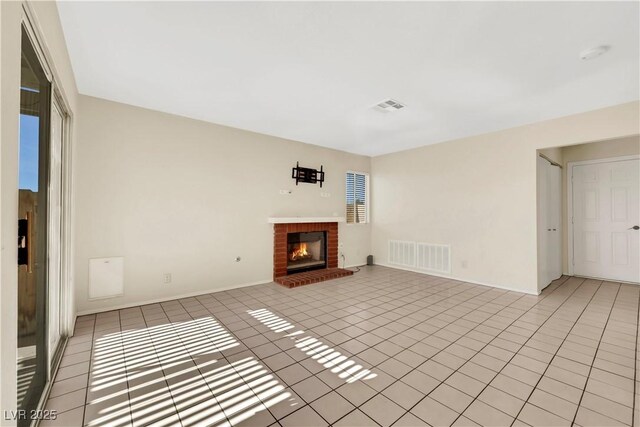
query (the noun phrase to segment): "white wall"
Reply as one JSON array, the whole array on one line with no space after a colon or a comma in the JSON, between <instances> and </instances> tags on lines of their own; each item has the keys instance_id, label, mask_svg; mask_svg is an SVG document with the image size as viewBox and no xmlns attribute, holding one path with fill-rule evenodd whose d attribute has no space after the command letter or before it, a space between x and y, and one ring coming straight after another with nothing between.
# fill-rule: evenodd
<instances>
[{"instance_id":1,"label":"white wall","mask_svg":"<svg viewBox=\"0 0 640 427\"><path fill-rule=\"evenodd\" d=\"M21 23L23 15L22 3L1 1L0 6L0 214L0 302L0 411L16 410L17 293L17 265L18 173L19 120L20 102L19 97L21 58ZM77 92L55 2L29 2L39 35L58 84L63 91L72 111L75 110ZM1 411L0 418L2 425L10 425L15 423L3 419Z\"/></svg>"},{"instance_id":2,"label":"white wall","mask_svg":"<svg viewBox=\"0 0 640 427\"><path fill-rule=\"evenodd\" d=\"M271 281L273 264L273 227L266 219L273 216L345 216L345 172L351 170L370 172L370 158L212 124L81 95L78 118L78 141L75 176L76 295L78 311L84 312L195 293L202 293L259 282ZM125 256L125 289L123 297L94 301L88 300L88 261L91 257ZM370 249L370 225L342 225L339 230L347 265L364 264ZM323 186L308 184L295 185L290 172L298 160L301 166L316 168L324 166L326 180ZM163 273L172 273L172 284L163 283ZM292 190L292 195L280 195L278 190ZM330 197L321 197L321 192L330 193ZM242 261L234 262L237 255Z\"/></svg>"},{"instance_id":3,"label":"white wall","mask_svg":"<svg viewBox=\"0 0 640 427\"><path fill-rule=\"evenodd\" d=\"M637 134L639 127L639 102L635 102L492 133L372 158L372 250L378 264L386 264L388 240L395 239L452 245L452 277L532 293L537 293L536 182L536 151L541 149L621 137Z\"/></svg>"}]
</instances>

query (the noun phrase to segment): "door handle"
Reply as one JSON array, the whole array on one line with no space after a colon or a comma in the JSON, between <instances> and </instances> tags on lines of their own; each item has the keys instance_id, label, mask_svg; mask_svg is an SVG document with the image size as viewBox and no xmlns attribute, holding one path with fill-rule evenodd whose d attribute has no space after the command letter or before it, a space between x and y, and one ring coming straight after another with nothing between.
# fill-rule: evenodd
<instances>
[{"instance_id":1,"label":"door handle","mask_svg":"<svg viewBox=\"0 0 640 427\"><path fill-rule=\"evenodd\" d=\"M640 230L640 226L636 225L630 228L628 229L631 230Z\"/></svg>"},{"instance_id":2,"label":"door handle","mask_svg":"<svg viewBox=\"0 0 640 427\"><path fill-rule=\"evenodd\" d=\"M29 261L29 223L28 219L18 219L18 265L28 265Z\"/></svg>"}]
</instances>

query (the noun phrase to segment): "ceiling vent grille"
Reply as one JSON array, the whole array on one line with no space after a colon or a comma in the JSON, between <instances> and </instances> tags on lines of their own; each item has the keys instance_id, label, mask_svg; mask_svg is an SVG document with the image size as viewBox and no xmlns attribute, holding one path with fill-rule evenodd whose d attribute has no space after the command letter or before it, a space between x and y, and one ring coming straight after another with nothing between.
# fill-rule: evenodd
<instances>
[{"instance_id":1,"label":"ceiling vent grille","mask_svg":"<svg viewBox=\"0 0 640 427\"><path fill-rule=\"evenodd\" d=\"M405 108L405 105L395 100L391 99L387 99L377 104L376 107L384 111L396 111Z\"/></svg>"}]
</instances>

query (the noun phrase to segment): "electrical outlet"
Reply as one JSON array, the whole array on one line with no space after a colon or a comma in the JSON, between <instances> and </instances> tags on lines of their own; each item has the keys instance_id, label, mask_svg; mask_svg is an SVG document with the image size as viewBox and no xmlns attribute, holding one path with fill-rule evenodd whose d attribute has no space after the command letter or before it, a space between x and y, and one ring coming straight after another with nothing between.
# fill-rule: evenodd
<instances>
[{"instance_id":1,"label":"electrical outlet","mask_svg":"<svg viewBox=\"0 0 640 427\"><path fill-rule=\"evenodd\" d=\"M467 268L468 266L468 262L467 260L463 260L461 263L462 268Z\"/></svg>"},{"instance_id":2,"label":"electrical outlet","mask_svg":"<svg viewBox=\"0 0 640 427\"><path fill-rule=\"evenodd\" d=\"M322 192L320 193L321 197L326 198L330 197L331 195L331 194L326 192Z\"/></svg>"},{"instance_id":3,"label":"electrical outlet","mask_svg":"<svg viewBox=\"0 0 640 427\"><path fill-rule=\"evenodd\" d=\"M171 283L172 279L172 277L171 273L165 273L164 276L164 283L166 284Z\"/></svg>"}]
</instances>

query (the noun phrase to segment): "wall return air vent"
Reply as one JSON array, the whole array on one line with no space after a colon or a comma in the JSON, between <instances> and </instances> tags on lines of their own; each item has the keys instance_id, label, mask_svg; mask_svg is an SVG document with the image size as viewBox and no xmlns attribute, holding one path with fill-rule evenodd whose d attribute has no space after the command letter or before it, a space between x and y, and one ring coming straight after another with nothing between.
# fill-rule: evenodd
<instances>
[{"instance_id":1,"label":"wall return air vent","mask_svg":"<svg viewBox=\"0 0 640 427\"><path fill-rule=\"evenodd\" d=\"M395 100L391 99L387 99L377 104L376 107L380 110L389 112L390 111L397 111L402 109L405 108L405 105Z\"/></svg>"},{"instance_id":2,"label":"wall return air vent","mask_svg":"<svg viewBox=\"0 0 640 427\"><path fill-rule=\"evenodd\" d=\"M393 265L430 272L449 274L451 273L451 249L450 245L434 244L419 242L393 240L389 240L389 246L388 261L390 265Z\"/></svg>"}]
</instances>

